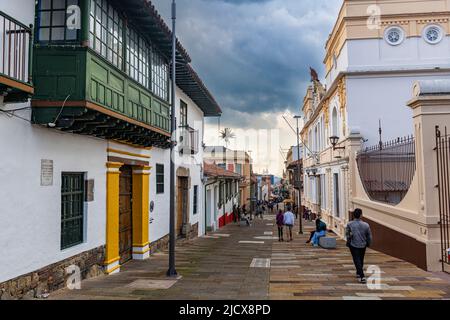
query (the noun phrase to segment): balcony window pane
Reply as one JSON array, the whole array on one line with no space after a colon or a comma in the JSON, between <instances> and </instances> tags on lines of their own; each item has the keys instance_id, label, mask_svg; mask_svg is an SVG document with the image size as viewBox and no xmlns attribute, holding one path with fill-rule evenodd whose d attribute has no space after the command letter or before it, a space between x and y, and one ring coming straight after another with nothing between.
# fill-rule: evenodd
<instances>
[{"instance_id":1,"label":"balcony window pane","mask_svg":"<svg viewBox=\"0 0 450 320\"><path fill-rule=\"evenodd\" d=\"M54 11L52 15L52 26L65 26L65 11Z\"/></svg>"},{"instance_id":2,"label":"balcony window pane","mask_svg":"<svg viewBox=\"0 0 450 320\"><path fill-rule=\"evenodd\" d=\"M51 40L54 41L59 41L64 40L64 34L65 28L52 28L51 31Z\"/></svg>"},{"instance_id":3,"label":"balcony window pane","mask_svg":"<svg viewBox=\"0 0 450 320\"><path fill-rule=\"evenodd\" d=\"M69 40L76 40L77 38L77 30L66 30L66 39Z\"/></svg>"},{"instance_id":4,"label":"balcony window pane","mask_svg":"<svg viewBox=\"0 0 450 320\"><path fill-rule=\"evenodd\" d=\"M48 41L50 40L49 36L50 38L50 29L48 28L40 28L39 33L39 40L44 41Z\"/></svg>"},{"instance_id":5,"label":"balcony window pane","mask_svg":"<svg viewBox=\"0 0 450 320\"><path fill-rule=\"evenodd\" d=\"M66 7L65 0L53 0L53 4L52 9L66 9Z\"/></svg>"},{"instance_id":6,"label":"balcony window pane","mask_svg":"<svg viewBox=\"0 0 450 320\"><path fill-rule=\"evenodd\" d=\"M41 27L45 27L50 26L51 22L51 12L42 12L40 15L40 25Z\"/></svg>"},{"instance_id":7,"label":"balcony window pane","mask_svg":"<svg viewBox=\"0 0 450 320\"><path fill-rule=\"evenodd\" d=\"M90 34L90 39L96 39L96 41L89 41L92 43L91 48L94 50L118 68L122 68L121 62L122 50L122 43L123 41L122 36L123 22L116 10L105 1L97 0L91 0L90 25L91 23Z\"/></svg>"},{"instance_id":8,"label":"balcony window pane","mask_svg":"<svg viewBox=\"0 0 450 320\"><path fill-rule=\"evenodd\" d=\"M41 2L40 9L43 10L47 10L51 9L51 0L42 0Z\"/></svg>"}]
</instances>

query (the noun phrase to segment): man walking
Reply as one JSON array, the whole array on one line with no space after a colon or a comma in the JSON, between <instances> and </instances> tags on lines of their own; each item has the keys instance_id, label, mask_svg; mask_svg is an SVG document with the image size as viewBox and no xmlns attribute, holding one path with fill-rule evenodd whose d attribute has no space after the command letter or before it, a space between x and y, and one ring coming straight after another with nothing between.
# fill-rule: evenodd
<instances>
[{"instance_id":1,"label":"man walking","mask_svg":"<svg viewBox=\"0 0 450 320\"><path fill-rule=\"evenodd\" d=\"M372 241L372 235L370 227L368 223L361 221L362 213L362 209L355 209L353 214L354 216L354 220L348 223L346 230L347 245L351 252L356 269L357 273L357 277L361 283L367 283L364 272L364 261L366 250L366 248L371 246Z\"/></svg>"},{"instance_id":2,"label":"man walking","mask_svg":"<svg viewBox=\"0 0 450 320\"><path fill-rule=\"evenodd\" d=\"M294 226L295 222L295 218L294 214L290 211L290 208L288 208L288 209L284 214L284 224L287 228L288 238L289 236L288 242L293 240L292 230Z\"/></svg>"}]
</instances>

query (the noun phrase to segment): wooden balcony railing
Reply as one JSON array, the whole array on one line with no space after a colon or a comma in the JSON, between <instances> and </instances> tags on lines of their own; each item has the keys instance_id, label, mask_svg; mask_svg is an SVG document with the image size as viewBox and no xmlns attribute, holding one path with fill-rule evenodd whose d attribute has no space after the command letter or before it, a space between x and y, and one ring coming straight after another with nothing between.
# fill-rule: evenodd
<instances>
[{"instance_id":1,"label":"wooden balcony railing","mask_svg":"<svg viewBox=\"0 0 450 320\"><path fill-rule=\"evenodd\" d=\"M22 82L22 83L31 84L31 71L32 34L32 28L25 25L1 11L0 12L0 76L5 76L10 79Z\"/></svg>"}]
</instances>

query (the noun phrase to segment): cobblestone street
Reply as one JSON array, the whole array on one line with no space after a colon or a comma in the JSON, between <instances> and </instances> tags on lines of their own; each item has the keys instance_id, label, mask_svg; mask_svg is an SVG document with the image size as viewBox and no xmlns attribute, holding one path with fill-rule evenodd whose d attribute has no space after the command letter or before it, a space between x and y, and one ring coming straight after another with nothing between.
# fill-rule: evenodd
<instances>
[{"instance_id":1,"label":"cobblestone street","mask_svg":"<svg viewBox=\"0 0 450 320\"><path fill-rule=\"evenodd\" d=\"M381 290L370 290L367 285L358 284L354 276L355 272L350 255L343 241L339 241L337 250L326 250L305 244L307 236L314 226L308 223L305 229L305 235L295 234L293 243L281 243L275 238L277 233L273 216L265 216L264 220L256 220L251 228L231 224L210 235L184 243L177 247L177 271L182 276L178 281L165 278L168 261L167 252L156 254L146 261L142 262L132 261L122 267L121 273L83 281L81 290L61 290L50 295L49 299L187 299L191 300L202 299L262 300L271 299L327 300L332 299L346 300L375 299L450 299L450 278L445 274L428 273L408 263L371 250L367 253L366 266L375 265L381 269Z\"/></svg>"}]
</instances>

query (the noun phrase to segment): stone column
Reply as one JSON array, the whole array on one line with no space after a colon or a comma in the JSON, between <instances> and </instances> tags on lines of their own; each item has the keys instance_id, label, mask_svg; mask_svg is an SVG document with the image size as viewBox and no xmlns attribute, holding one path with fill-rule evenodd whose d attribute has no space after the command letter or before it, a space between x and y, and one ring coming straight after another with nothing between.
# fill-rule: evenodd
<instances>
[{"instance_id":1,"label":"stone column","mask_svg":"<svg viewBox=\"0 0 450 320\"><path fill-rule=\"evenodd\" d=\"M133 226L133 248L132 255L134 260L144 260L148 258L150 254L149 241L149 179L151 167L147 166L141 167L134 167L133 170L132 186L133 200L132 208L133 214L132 222Z\"/></svg>"},{"instance_id":2,"label":"stone column","mask_svg":"<svg viewBox=\"0 0 450 320\"><path fill-rule=\"evenodd\" d=\"M358 168L356 160L357 152L361 150L362 144L362 136L359 131L353 129L348 138L346 146L347 150L347 154L349 159L347 180L346 182L348 190L348 206L346 214L346 222L352 219L350 212L351 212L355 209L353 203L350 199L352 199L354 194L354 190L356 190L356 183Z\"/></svg>"},{"instance_id":3,"label":"stone column","mask_svg":"<svg viewBox=\"0 0 450 320\"><path fill-rule=\"evenodd\" d=\"M119 192L120 168L123 164L121 163L109 162L106 164L107 168L107 197L106 215L107 213L106 222L106 254L105 259L106 273L109 274L115 273L120 271L119 240Z\"/></svg>"},{"instance_id":4,"label":"stone column","mask_svg":"<svg viewBox=\"0 0 450 320\"><path fill-rule=\"evenodd\" d=\"M440 261L441 257L440 237L439 219L439 202L438 193L436 187L438 183L437 170L436 140L435 131L437 125L442 129L446 126L450 127L450 80L430 80L428 81L419 81L414 86L414 97L408 104L413 111L413 118L416 141L416 159L417 171L419 182L419 194L420 208L418 208L419 214L423 215L426 225L421 227L421 233L426 236L427 267L429 271L438 271L442 270Z\"/></svg>"}]
</instances>

